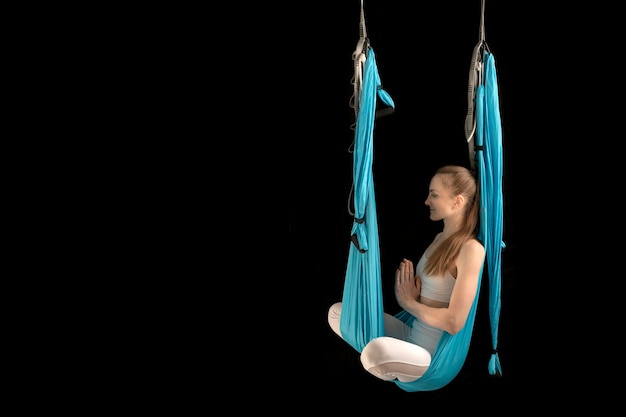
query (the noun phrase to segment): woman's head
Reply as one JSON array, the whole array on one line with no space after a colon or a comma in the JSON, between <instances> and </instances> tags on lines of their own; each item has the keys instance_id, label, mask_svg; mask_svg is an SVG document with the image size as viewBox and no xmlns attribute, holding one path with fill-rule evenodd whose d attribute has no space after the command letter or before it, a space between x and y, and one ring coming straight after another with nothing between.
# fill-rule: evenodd
<instances>
[{"instance_id":1,"label":"woman's head","mask_svg":"<svg viewBox=\"0 0 626 417\"><path fill-rule=\"evenodd\" d=\"M458 217L467 221L473 230L475 227L478 219L477 192L477 182L473 174L468 169L461 166L452 165L448 165L440 168L436 171L430 182L429 191L425 204L429 206L432 220L440 220L445 218Z\"/></svg>"},{"instance_id":2,"label":"woman's head","mask_svg":"<svg viewBox=\"0 0 626 417\"><path fill-rule=\"evenodd\" d=\"M462 246L467 240L476 237L479 214L479 194L477 181L473 174L467 168L453 165L448 165L440 168L436 171L430 182L429 193L425 203L430 209L430 217L433 221L444 220L447 226L451 226L453 230L436 249L434 253L427 261L425 272L440 276L450 269L459 253Z\"/></svg>"}]
</instances>

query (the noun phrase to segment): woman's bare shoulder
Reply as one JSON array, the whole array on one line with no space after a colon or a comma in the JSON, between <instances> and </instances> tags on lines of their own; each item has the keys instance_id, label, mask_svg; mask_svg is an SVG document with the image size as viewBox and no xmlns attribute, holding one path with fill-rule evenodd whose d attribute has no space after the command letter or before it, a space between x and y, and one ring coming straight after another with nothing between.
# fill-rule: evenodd
<instances>
[{"instance_id":1,"label":"woman's bare shoulder","mask_svg":"<svg viewBox=\"0 0 626 417\"><path fill-rule=\"evenodd\" d=\"M484 256L485 250L483 245L477 238L473 238L466 241L461 248L461 252L465 252L469 256L473 257L474 256Z\"/></svg>"}]
</instances>

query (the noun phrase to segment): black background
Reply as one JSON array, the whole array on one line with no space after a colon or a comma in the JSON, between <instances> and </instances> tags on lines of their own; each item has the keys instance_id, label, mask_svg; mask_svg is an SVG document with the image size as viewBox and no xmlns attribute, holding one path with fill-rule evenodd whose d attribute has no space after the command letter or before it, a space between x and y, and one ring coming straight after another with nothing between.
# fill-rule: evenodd
<instances>
[{"instance_id":1,"label":"black background","mask_svg":"<svg viewBox=\"0 0 626 417\"><path fill-rule=\"evenodd\" d=\"M571 83L572 66L578 63L581 35L569 9L518 3L487 1L485 12L486 42L496 61L503 135L504 243L498 346L503 375L497 379L487 373L492 344L484 284L472 344L463 370L447 387L431 392L408 393L365 372L356 352L327 327L327 308L342 297L352 219L348 211L352 167L353 113L350 103L354 70L352 56L359 39L359 1L307 3L247 5L246 21L212 37L211 47L194 56L211 61L204 84L209 86L200 117L208 120L196 142L211 149L194 152L195 166L185 168L191 183L183 189L201 209L186 217L188 233L194 234L187 257L208 270L208 285L200 272L190 274L211 291L197 291L197 320L208 316L209 358L215 358L214 348L230 358L222 363L206 359L223 377L218 388L236 392L252 389L264 396L254 404L264 410L313 412L386 410L397 412L441 409L516 411L555 399L568 378L561 377L566 342L573 336L557 325L573 325L574 311L557 307L562 296L554 289L570 276L572 252L563 253L583 227L584 217L575 216L576 231L572 230L571 210L563 217L560 204L576 193L576 209L582 208L580 176L584 177L589 148L571 146L575 138L587 138ZM451 163L467 165L469 154L464 132L471 53L479 40L481 2L364 2L366 25L383 86L397 105L394 113L376 121L374 136L374 178L377 203L385 311L397 313L391 276L402 257L416 260L440 228L429 220L425 202L429 180L437 167Z\"/></svg>"},{"instance_id":2,"label":"black background","mask_svg":"<svg viewBox=\"0 0 626 417\"><path fill-rule=\"evenodd\" d=\"M86 222L84 231L105 245L104 251L80 241L89 264L94 252L104 257L98 265L122 283L97 280L104 326L86 325L99 336L94 346L103 352L78 363L107 389L80 380L83 390L105 396L96 406L117 406L117 399L135 398L136 406L182 410L307 413L362 412L418 413L422 411L509 412L582 401L568 388L589 387L601 379L582 379L599 371L597 346L584 342L600 334L596 312L604 312L606 292L584 268L620 259L606 256L607 240L587 236L596 232L616 232L602 224L606 215L620 214L619 192L605 190L606 179L618 178L607 159L617 154L619 128L605 136L610 121L620 121L615 73L621 70L619 49L610 43L622 26L609 19L622 15L600 4L582 5L487 1L485 13L486 41L496 60L504 147L504 242L501 305L498 341L503 377L488 375L491 338L484 284L472 342L464 368L450 384L433 392L408 393L365 372L356 352L328 328L327 309L342 297L352 219L349 213L354 113L350 105L354 67L352 56L359 39L360 1L323 0L307 2L161 6L131 14L115 9L111 13L133 24L121 28L117 19L100 33L107 48L84 89L104 110L78 102L88 116L101 115L101 123L88 126L106 134L94 153L106 163L96 169L107 187L85 186L98 195L92 207L103 211ZM384 88L396 103L395 113L375 121L374 168L385 310L394 314L399 309L393 296L392 272L403 257L416 260L440 228L429 220L424 202L433 170L447 163L469 163L464 131L471 53L479 40L480 0L416 2L364 0L366 26ZM589 301L600 298L604 308L592 310ZM79 115L67 114L70 121L83 121ZM98 54L97 44L85 46Z\"/></svg>"},{"instance_id":3,"label":"black background","mask_svg":"<svg viewBox=\"0 0 626 417\"><path fill-rule=\"evenodd\" d=\"M524 354L532 337L523 322L520 288L521 264L520 207L516 205L523 192L519 153L524 151L526 72L523 59L524 40L516 36L526 22L512 23L510 16L520 19L519 11L503 8L503 3L489 2L485 12L486 41L495 58L498 76L503 134L505 224L502 281L502 305L498 336L503 378L489 376L487 366L491 351L487 296L484 284L473 340L466 363L458 377L447 386L434 392L406 393L393 384L377 380L362 368L357 353L330 330L326 321L327 307L341 299L352 223L347 209L351 184L352 156L349 150L354 134L350 128L355 116L348 103L353 92L350 82L353 72L352 54L359 38L359 3L353 8L346 7L319 15L314 27L319 37L298 63L306 66L300 98L304 101L301 126L286 143L288 162L284 191L287 198L287 236L289 265L302 295L284 303L304 325L283 328L303 358L295 371L308 379L307 389L293 395L312 401L331 401L350 409L371 410L371 401L380 401L389 409L410 411L411 407L454 406L456 400L467 399L487 410L494 398L504 395L523 402ZM424 203L430 178L437 167L450 163L468 166L469 158L464 132L470 59L473 49L479 39L480 2L422 3L418 9L378 2L365 2L366 30L376 57L383 88L392 96L396 106L395 113L376 120L374 138L374 177L377 202L385 310L394 313L399 310L393 295L392 273L403 256L416 261L441 225L430 221Z\"/></svg>"}]
</instances>

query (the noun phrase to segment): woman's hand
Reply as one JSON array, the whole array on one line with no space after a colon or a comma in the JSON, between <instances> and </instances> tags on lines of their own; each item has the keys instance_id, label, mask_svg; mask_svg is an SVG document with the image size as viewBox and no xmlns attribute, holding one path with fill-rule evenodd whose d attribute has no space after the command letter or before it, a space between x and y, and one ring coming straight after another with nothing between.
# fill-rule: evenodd
<instances>
[{"instance_id":1,"label":"woman's hand","mask_svg":"<svg viewBox=\"0 0 626 417\"><path fill-rule=\"evenodd\" d=\"M416 300L419 298L421 287L421 282L419 277L414 274L414 268L412 262L404 258L396 271L396 276L395 293L397 302L402 308L406 309L407 304Z\"/></svg>"}]
</instances>

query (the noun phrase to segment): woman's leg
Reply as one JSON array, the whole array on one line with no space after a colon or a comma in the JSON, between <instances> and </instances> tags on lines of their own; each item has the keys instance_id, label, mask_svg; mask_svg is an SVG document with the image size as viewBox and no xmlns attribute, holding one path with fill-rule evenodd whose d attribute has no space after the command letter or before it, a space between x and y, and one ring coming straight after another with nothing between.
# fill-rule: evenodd
<instances>
[{"instance_id":1,"label":"woman's leg","mask_svg":"<svg viewBox=\"0 0 626 417\"><path fill-rule=\"evenodd\" d=\"M376 338L371 341L366 345L361 354L361 362L366 370L381 379L390 381L396 379L405 382L409 382L417 379L422 376L430 364L431 356L427 350L415 344L408 341L411 330L405 323L388 313L384 313L385 336ZM330 307L328 314L328 321L332 330L341 337L340 324L342 305L340 301Z\"/></svg>"},{"instance_id":2,"label":"woman's leg","mask_svg":"<svg viewBox=\"0 0 626 417\"><path fill-rule=\"evenodd\" d=\"M340 327L340 322L342 306L342 302L338 302L334 304L329 308L328 317L328 322L332 330L338 335L343 338L341 334Z\"/></svg>"},{"instance_id":3,"label":"woman's leg","mask_svg":"<svg viewBox=\"0 0 626 417\"><path fill-rule=\"evenodd\" d=\"M366 345L361 354L361 361L365 369L372 374L381 379L389 381L397 379L403 382L408 382L416 380L424 374L430 365L431 361L431 355L426 349L413 343L393 337L384 336L373 339Z\"/></svg>"},{"instance_id":4,"label":"woman's leg","mask_svg":"<svg viewBox=\"0 0 626 417\"><path fill-rule=\"evenodd\" d=\"M393 316L387 313L384 313L384 332L385 336L389 336L404 340L409 340L409 337L411 330L405 323ZM337 302L329 308L328 315L328 322L332 330L338 335L343 338L340 329L340 324L342 309L342 302Z\"/></svg>"}]
</instances>

